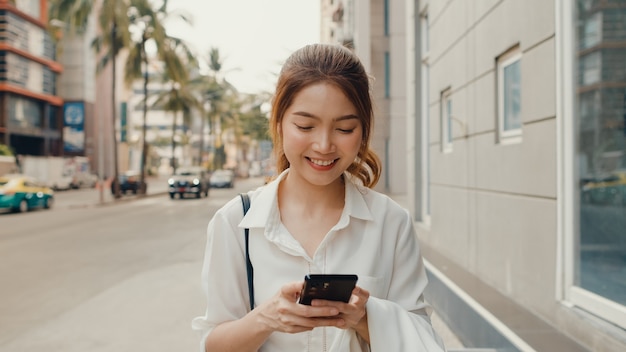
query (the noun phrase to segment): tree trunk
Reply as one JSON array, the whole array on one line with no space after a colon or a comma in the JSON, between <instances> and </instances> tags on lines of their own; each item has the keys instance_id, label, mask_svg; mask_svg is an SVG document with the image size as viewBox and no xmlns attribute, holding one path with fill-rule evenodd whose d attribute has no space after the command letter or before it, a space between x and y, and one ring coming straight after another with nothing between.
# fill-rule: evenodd
<instances>
[{"instance_id":1,"label":"tree trunk","mask_svg":"<svg viewBox=\"0 0 626 352\"><path fill-rule=\"evenodd\" d=\"M119 180L118 157L118 151L116 131L116 64L117 50L116 46L117 28L116 22L114 20L113 24L111 37L112 41L112 96L111 100L112 106L112 132L113 154L113 159L114 177L113 182L114 196L116 199L121 197Z\"/></svg>"},{"instance_id":2,"label":"tree trunk","mask_svg":"<svg viewBox=\"0 0 626 352\"><path fill-rule=\"evenodd\" d=\"M198 164L199 166L203 166L203 157L204 153L203 148L204 150L204 130L206 121L206 116L202 116L201 120L200 135L199 143Z\"/></svg>"},{"instance_id":3,"label":"tree trunk","mask_svg":"<svg viewBox=\"0 0 626 352\"><path fill-rule=\"evenodd\" d=\"M177 114L175 110L173 113L172 134L172 138L171 142L172 148L172 156L171 161L172 171L173 175L176 171L176 159L175 155L176 143L175 139L176 133L177 121Z\"/></svg>"},{"instance_id":4,"label":"tree trunk","mask_svg":"<svg viewBox=\"0 0 626 352\"><path fill-rule=\"evenodd\" d=\"M141 47L142 51L144 67L144 84L143 88L144 96L143 117L142 134L142 152L140 170L140 186L141 194L145 194L147 189L146 186L145 178L147 159L147 144L146 140L147 118L148 83L149 79L148 72L148 63L147 54L145 50L145 44L147 39L146 34L144 29Z\"/></svg>"}]
</instances>

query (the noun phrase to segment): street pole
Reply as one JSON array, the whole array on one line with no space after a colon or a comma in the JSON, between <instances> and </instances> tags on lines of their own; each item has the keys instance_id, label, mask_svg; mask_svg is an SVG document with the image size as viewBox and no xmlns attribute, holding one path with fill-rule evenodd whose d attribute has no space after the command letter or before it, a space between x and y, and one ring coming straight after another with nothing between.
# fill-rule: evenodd
<instances>
[{"instance_id":1,"label":"street pole","mask_svg":"<svg viewBox=\"0 0 626 352\"><path fill-rule=\"evenodd\" d=\"M98 133L94 133L98 136L98 164L99 190L99 203L102 204L104 203L104 189L105 185L104 172L104 135L102 132ZM97 130L102 131L104 130L103 115L101 110L99 110L100 114L99 118L97 119L98 123Z\"/></svg>"},{"instance_id":2,"label":"street pole","mask_svg":"<svg viewBox=\"0 0 626 352\"><path fill-rule=\"evenodd\" d=\"M148 88L148 82L149 78L148 73L148 63L147 54L145 49L145 45L147 38L146 28L143 32L142 36L142 40L141 47L143 57L142 57L144 64L144 85L143 89L144 95L143 114L142 137L142 153L140 169L141 171L140 181L141 193L145 195L147 190L147 186L145 182L145 169L147 158L147 145L146 141L147 119Z\"/></svg>"},{"instance_id":3,"label":"street pole","mask_svg":"<svg viewBox=\"0 0 626 352\"><path fill-rule=\"evenodd\" d=\"M116 21L114 19L111 36L112 42L112 93L111 101L112 105L112 125L113 159L114 178L113 180L114 198L118 200L121 196L119 178L118 161L117 141L116 124L116 67L117 49L116 45L117 29Z\"/></svg>"}]
</instances>

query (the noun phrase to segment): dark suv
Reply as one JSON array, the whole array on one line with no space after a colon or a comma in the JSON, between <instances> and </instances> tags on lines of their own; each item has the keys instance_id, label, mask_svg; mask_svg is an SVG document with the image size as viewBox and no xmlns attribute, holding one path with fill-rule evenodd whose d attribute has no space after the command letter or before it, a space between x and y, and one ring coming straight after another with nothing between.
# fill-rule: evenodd
<instances>
[{"instance_id":1,"label":"dark suv","mask_svg":"<svg viewBox=\"0 0 626 352\"><path fill-rule=\"evenodd\" d=\"M210 185L207 171L200 167L181 167L176 170L175 174L168 179L169 189L169 194L172 199L178 194L179 198L183 198L185 195L190 194L195 195L196 198L200 198L203 194L207 198L209 191Z\"/></svg>"},{"instance_id":2,"label":"dark suv","mask_svg":"<svg viewBox=\"0 0 626 352\"><path fill-rule=\"evenodd\" d=\"M140 175L136 172L132 171L128 171L119 175L120 193L125 194L130 191L132 194L136 194L141 191L140 186ZM111 190L112 194L115 194L115 180L111 184Z\"/></svg>"}]
</instances>

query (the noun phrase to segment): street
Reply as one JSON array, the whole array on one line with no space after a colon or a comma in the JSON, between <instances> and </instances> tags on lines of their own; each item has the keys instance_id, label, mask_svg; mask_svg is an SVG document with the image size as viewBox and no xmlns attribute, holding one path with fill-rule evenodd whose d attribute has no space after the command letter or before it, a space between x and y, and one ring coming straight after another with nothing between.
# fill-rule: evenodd
<instances>
[{"instance_id":1,"label":"street","mask_svg":"<svg viewBox=\"0 0 626 352\"><path fill-rule=\"evenodd\" d=\"M80 352L116 351L194 351L198 349L199 337L190 327L191 318L204 312L205 305L200 286L200 274L208 222L217 209L236 194L262 185L262 178L238 180L234 189L211 189L209 198L172 200L164 193L143 198L130 196L128 200L97 206L99 195L97 189L57 192L54 208L50 210L38 210L21 214L0 214L0 281L0 351L12 352L47 351Z\"/></svg>"}]
</instances>

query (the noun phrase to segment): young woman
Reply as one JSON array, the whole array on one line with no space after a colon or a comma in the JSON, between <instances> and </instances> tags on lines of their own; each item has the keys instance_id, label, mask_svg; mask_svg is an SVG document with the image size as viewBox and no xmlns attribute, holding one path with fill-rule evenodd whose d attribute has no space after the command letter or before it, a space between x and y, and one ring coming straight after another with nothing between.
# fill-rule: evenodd
<instances>
[{"instance_id":1,"label":"young woman","mask_svg":"<svg viewBox=\"0 0 626 352\"><path fill-rule=\"evenodd\" d=\"M443 344L431 325L422 296L427 280L412 222L408 212L386 196L371 189L378 181L380 174L379 158L370 150L373 116L369 78L359 59L349 49L336 45L306 45L288 58L281 71L272 105L270 124L280 175L273 181L249 193L252 206L243 218L241 199L236 197L219 210L210 222L202 276L207 302L206 314L193 320L193 328L204 332L202 345L204 351L263 351L267 352L304 351L394 351L443 351ZM348 303L315 299L310 306L297 303L305 274L357 274L358 282ZM249 228L250 258L254 268L254 287L256 307L250 311L249 304L243 229Z\"/></svg>"}]
</instances>

